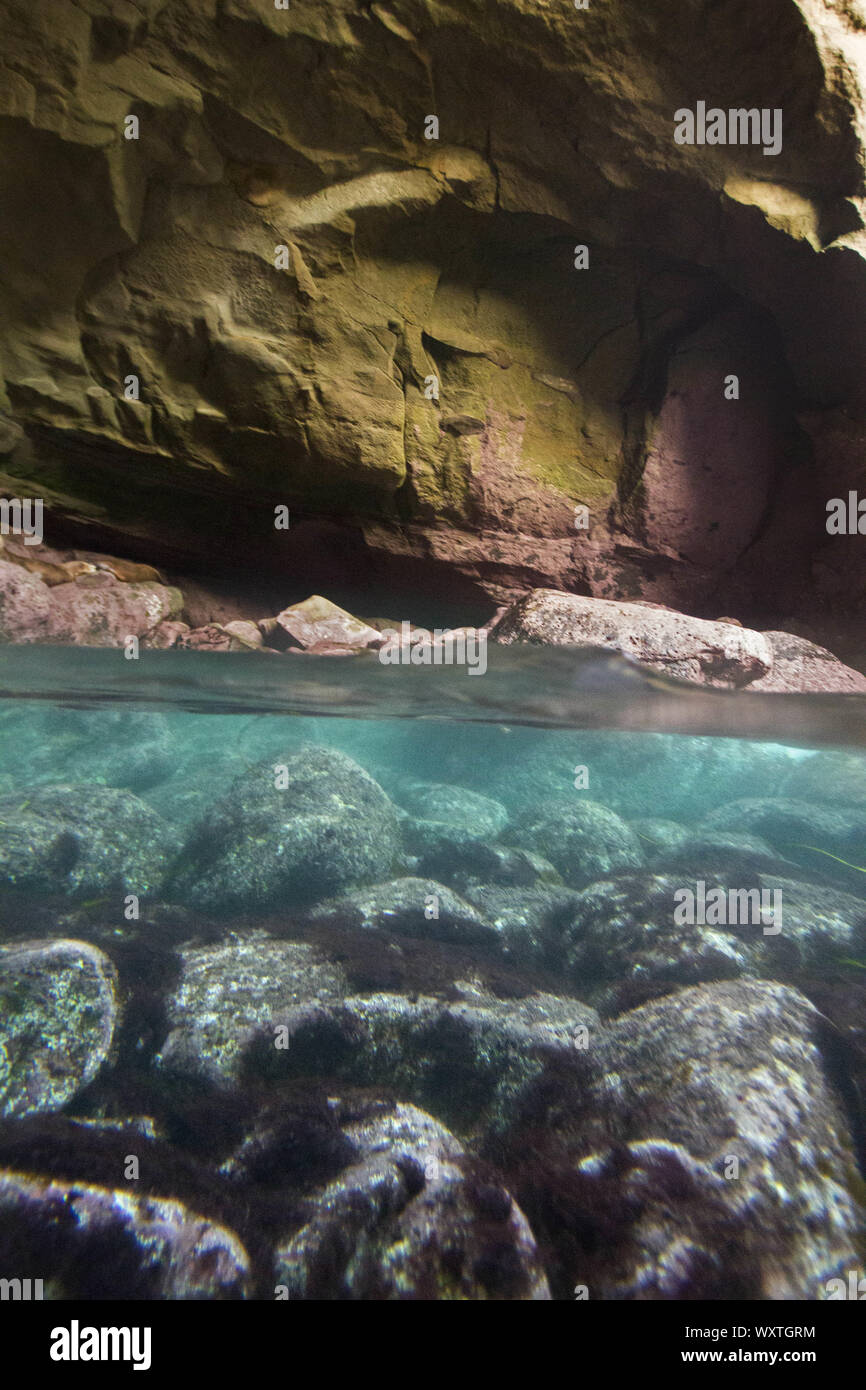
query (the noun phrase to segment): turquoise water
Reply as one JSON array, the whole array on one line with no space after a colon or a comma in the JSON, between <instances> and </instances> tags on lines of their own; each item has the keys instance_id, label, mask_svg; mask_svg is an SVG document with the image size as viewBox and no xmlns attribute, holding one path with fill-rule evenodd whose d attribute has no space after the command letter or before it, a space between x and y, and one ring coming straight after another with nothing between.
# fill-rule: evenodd
<instances>
[{"instance_id":1,"label":"turquoise water","mask_svg":"<svg viewBox=\"0 0 866 1390\"><path fill-rule=\"evenodd\" d=\"M0 1277L41 1280L46 1297L321 1299L831 1299L863 1265L866 1060L866 758L860 698L738 695L679 686L603 654L511 648L492 652L487 673L384 667L373 658L338 660L154 652L128 663L117 652L6 648L0 668ZM58 1236L51 1201L89 1216Z\"/></svg>"}]
</instances>

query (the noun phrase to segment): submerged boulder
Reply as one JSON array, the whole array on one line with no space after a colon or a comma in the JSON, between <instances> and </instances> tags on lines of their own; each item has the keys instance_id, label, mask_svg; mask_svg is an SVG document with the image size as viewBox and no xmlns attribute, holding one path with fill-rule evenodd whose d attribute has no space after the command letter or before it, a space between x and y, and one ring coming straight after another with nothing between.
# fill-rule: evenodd
<instances>
[{"instance_id":1,"label":"submerged boulder","mask_svg":"<svg viewBox=\"0 0 866 1390\"><path fill-rule=\"evenodd\" d=\"M181 1300L242 1299L251 1291L250 1259L236 1233L169 1198L140 1196L128 1189L114 1190L79 1182L57 1181L4 1171L0 1175L0 1268L22 1272L21 1277L42 1277L47 1270L46 1295L60 1300L151 1299Z\"/></svg>"},{"instance_id":2,"label":"submerged boulder","mask_svg":"<svg viewBox=\"0 0 866 1390\"><path fill-rule=\"evenodd\" d=\"M443 1125L413 1105L379 1103L357 1118L350 1113L342 1127L354 1151L353 1160L334 1180L304 1200L301 1227L277 1245L275 1264L276 1287L289 1299L549 1300L550 1293L532 1231L510 1193L486 1169L469 1159L459 1141Z\"/></svg>"},{"instance_id":3,"label":"submerged boulder","mask_svg":"<svg viewBox=\"0 0 866 1390\"><path fill-rule=\"evenodd\" d=\"M0 883L34 893L82 896L116 892L118 912L122 909L122 895L128 892L143 895L153 891L164 875L169 828L157 813L130 791L90 784L33 786L0 797Z\"/></svg>"},{"instance_id":4,"label":"submerged boulder","mask_svg":"<svg viewBox=\"0 0 866 1390\"><path fill-rule=\"evenodd\" d=\"M599 1200L604 1200L604 1174L622 1173L619 1201L640 1195L637 1218L627 1234L629 1253L610 1261L607 1272L589 1293L596 1297L814 1299L823 1296L827 1279L859 1265L858 1241L864 1215L852 1193L860 1187L847 1124L824 1072L819 1047L821 1020L817 1011L798 991L770 982L734 981L698 986L624 1014L611 1028L611 1059L621 1079L619 1121L631 1155L584 1160L583 1171L597 1174Z\"/></svg>"},{"instance_id":5,"label":"submerged boulder","mask_svg":"<svg viewBox=\"0 0 866 1390\"><path fill-rule=\"evenodd\" d=\"M498 939L496 931L475 908L441 883L414 877L407 877L375 885L320 904L309 915L313 922L363 930L377 929L391 933L464 944L497 945Z\"/></svg>"},{"instance_id":6,"label":"submerged boulder","mask_svg":"<svg viewBox=\"0 0 866 1390\"><path fill-rule=\"evenodd\" d=\"M0 948L0 1115L8 1118L59 1109L94 1079L110 1053L118 1015L117 975L109 959L94 946L75 940L20 942Z\"/></svg>"},{"instance_id":7,"label":"submerged boulder","mask_svg":"<svg viewBox=\"0 0 866 1390\"><path fill-rule=\"evenodd\" d=\"M252 1045L274 1052L278 1032L298 1006L339 1000L346 991L346 981L338 965L323 961L309 944L272 939L257 931L215 945L186 947L179 951L181 965L178 983L166 1000L168 1031L155 1065L164 1072L200 1076L220 1086L238 1081Z\"/></svg>"},{"instance_id":8,"label":"submerged boulder","mask_svg":"<svg viewBox=\"0 0 866 1390\"><path fill-rule=\"evenodd\" d=\"M350 757L328 748L309 748L292 755L282 765L263 760L243 773L192 830L171 877L170 893L185 902L217 914L264 912L303 904L350 887L383 880L401 862L397 810L377 782Z\"/></svg>"},{"instance_id":9,"label":"submerged boulder","mask_svg":"<svg viewBox=\"0 0 866 1390\"><path fill-rule=\"evenodd\" d=\"M574 983L593 994L603 985L609 991L596 1002L609 1002L636 986L645 991L665 993L665 986L731 978L751 971L750 943L741 940L725 927L676 922L676 892L684 885L680 879L659 875L633 876L619 880L596 882L579 894L563 936L564 955Z\"/></svg>"},{"instance_id":10,"label":"submerged boulder","mask_svg":"<svg viewBox=\"0 0 866 1390\"><path fill-rule=\"evenodd\" d=\"M567 801L563 799L528 813L524 821L512 830L510 838L547 856L569 886L578 887L613 873L638 868L644 863L644 857L639 840L626 821L606 807L590 801Z\"/></svg>"}]
</instances>

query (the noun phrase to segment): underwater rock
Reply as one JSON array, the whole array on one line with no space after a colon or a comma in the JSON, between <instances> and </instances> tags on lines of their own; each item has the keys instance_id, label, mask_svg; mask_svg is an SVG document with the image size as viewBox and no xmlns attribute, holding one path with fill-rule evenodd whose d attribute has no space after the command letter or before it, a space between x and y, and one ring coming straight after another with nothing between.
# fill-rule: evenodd
<instances>
[{"instance_id":1,"label":"underwater rock","mask_svg":"<svg viewBox=\"0 0 866 1390\"><path fill-rule=\"evenodd\" d=\"M462 1131L470 1127L496 1133L507 1128L533 1088L542 1083L548 1067L565 1068L576 1095L585 1092L597 1078L598 1064L594 1050L601 1045L602 1031L595 1010L575 999L538 992L519 999L500 999L469 981L454 985L455 999L380 993L349 997L340 1004L297 1010L291 1029L291 1046L281 1055L286 1076L328 1075L362 1086L385 1085L429 1110L444 1122Z\"/></svg>"},{"instance_id":2,"label":"underwater rock","mask_svg":"<svg viewBox=\"0 0 866 1390\"><path fill-rule=\"evenodd\" d=\"M780 894L782 927L780 933L761 936L760 950L767 974L779 968L798 969L807 966L829 972L843 964L866 954L866 901L834 888L781 877L776 874L758 874L761 889Z\"/></svg>"},{"instance_id":3,"label":"underwater rock","mask_svg":"<svg viewBox=\"0 0 866 1390\"><path fill-rule=\"evenodd\" d=\"M614 1254L602 1283L589 1291L594 1297L805 1299L821 1298L827 1278L859 1265L857 1241L864 1217L851 1192L858 1182L848 1125L822 1068L818 1011L796 990L770 982L740 981L701 985L645 1005L620 1017L610 1028L611 1060L619 1076L619 1131L629 1144L676 1145L669 1163L657 1147L640 1186L646 1201L621 1250Z\"/></svg>"},{"instance_id":4,"label":"underwater rock","mask_svg":"<svg viewBox=\"0 0 866 1390\"><path fill-rule=\"evenodd\" d=\"M701 826L702 831L718 831L755 834L767 841L786 859L843 882L850 882L854 891L861 885L856 881L866 879L855 866L866 863L866 816L862 811L843 809L791 798L745 798L720 807L705 817ZM839 862L853 857L855 868Z\"/></svg>"},{"instance_id":5,"label":"underwater rock","mask_svg":"<svg viewBox=\"0 0 866 1390\"><path fill-rule=\"evenodd\" d=\"M465 897L467 889L493 885L509 888L524 888L550 886L563 886L561 876L549 859L534 851L477 841L470 842L448 854L421 856L421 862L426 865L429 859L441 864L444 874Z\"/></svg>"},{"instance_id":6,"label":"underwater rock","mask_svg":"<svg viewBox=\"0 0 866 1390\"><path fill-rule=\"evenodd\" d=\"M229 790L193 828L171 877L170 892L180 900L222 916L234 913L254 913L304 904L353 886L382 881L401 863L397 810L377 782L348 756L329 748L307 748L278 765L264 759L240 775Z\"/></svg>"},{"instance_id":7,"label":"underwater rock","mask_svg":"<svg viewBox=\"0 0 866 1390\"><path fill-rule=\"evenodd\" d=\"M276 1246L275 1279L290 1299L463 1300L549 1300L550 1292L530 1227L508 1191L481 1165L467 1157L461 1144L443 1125L410 1103L375 1107L361 1119L349 1118L342 1126L355 1151L355 1161L326 1186L305 1200L302 1227Z\"/></svg>"},{"instance_id":8,"label":"underwater rock","mask_svg":"<svg viewBox=\"0 0 866 1390\"><path fill-rule=\"evenodd\" d=\"M164 874L168 826L152 808L129 791L93 784L31 786L0 797L0 883L29 892L73 896L115 894L118 917L122 913L124 893L143 895L152 891Z\"/></svg>"},{"instance_id":9,"label":"underwater rock","mask_svg":"<svg viewBox=\"0 0 866 1390\"><path fill-rule=\"evenodd\" d=\"M111 962L96 946L73 940L17 942L0 948L0 1116L13 1117L58 1109L92 1081L110 1053L118 1014L117 975Z\"/></svg>"},{"instance_id":10,"label":"underwater rock","mask_svg":"<svg viewBox=\"0 0 866 1390\"><path fill-rule=\"evenodd\" d=\"M776 692L815 692L866 693L866 676L844 664L829 651L807 640L789 633L770 631L762 634L771 647L773 658L770 672L752 684L749 690Z\"/></svg>"},{"instance_id":11,"label":"underwater rock","mask_svg":"<svg viewBox=\"0 0 866 1390\"><path fill-rule=\"evenodd\" d=\"M501 886L495 883L467 886L466 896L484 915L500 935L502 947L506 954L533 964L560 965L564 958L563 941L564 929L572 916L580 896L576 890L552 883L538 883L533 886Z\"/></svg>"},{"instance_id":12,"label":"underwater rock","mask_svg":"<svg viewBox=\"0 0 866 1390\"><path fill-rule=\"evenodd\" d=\"M173 1300L242 1299L250 1292L250 1263L245 1249L234 1232L198 1214L180 1202L166 1198L138 1196L128 1189L113 1190L78 1182L51 1181L8 1171L0 1174L0 1266L20 1272L20 1277L42 1277L50 1270L45 1282L55 1299L160 1299Z\"/></svg>"},{"instance_id":13,"label":"underwater rock","mask_svg":"<svg viewBox=\"0 0 866 1390\"><path fill-rule=\"evenodd\" d=\"M750 946L722 927L675 922L676 892L684 885L681 879L659 875L633 876L606 882L597 882L581 892L570 922L563 934L566 959L573 981L584 990L602 985L613 986L613 997L633 984L643 988L674 983L684 985L736 977L750 970ZM608 1002L608 996L593 1001L600 1004ZM761 929L751 928L757 938Z\"/></svg>"},{"instance_id":14,"label":"underwater rock","mask_svg":"<svg viewBox=\"0 0 866 1390\"><path fill-rule=\"evenodd\" d=\"M826 802L837 805L866 808L866 757L858 751L820 751L796 764L781 789L784 796L797 800Z\"/></svg>"},{"instance_id":15,"label":"underwater rock","mask_svg":"<svg viewBox=\"0 0 866 1390\"><path fill-rule=\"evenodd\" d=\"M648 867L659 873L672 873L679 870L691 877L706 877L712 873L751 875L762 869L770 871L781 866L786 857L757 835L739 834L733 831L690 832L675 846L656 850L647 854Z\"/></svg>"},{"instance_id":16,"label":"underwater rock","mask_svg":"<svg viewBox=\"0 0 866 1390\"><path fill-rule=\"evenodd\" d=\"M498 945L497 933L475 908L441 883L416 877L406 877L367 887L318 905L309 915L311 922L337 925L362 930L378 929L397 934L463 944Z\"/></svg>"},{"instance_id":17,"label":"underwater rock","mask_svg":"<svg viewBox=\"0 0 866 1390\"><path fill-rule=\"evenodd\" d=\"M551 731L542 744L529 744L523 755L507 760L490 759L484 790L506 803L514 815L540 801L590 798L629 820L659 818L691 826L724 803L745 797L777 796L798 758L783 746L730 739L673 736L668 734L588 730L575 733Z\"/></svg>"},{"instance_id":18,"label":"underwater rock","mask_svg":"<svg viewBox=\"0 0 866 1390\"><path fill-rule=\"evenodd\" d=\"M633 830L645 844L645 853L650 861L654 854L672 849L688 840L692 832L684 825L676 821L657 818L640 818L629 822Z\"/></svg>"},{"instance_id":19,"label":"underwater rock","mask_svg":"<svg viewBox=\"0 0 866 1390\"><path fill-rule=\"evenodd\" d=\"M180 950L181 971L177 986L166 1002L168 1032L155 1064L163 1071L201 1076L223 1087L240 1079L251 1043L274 1053L280 1031L299 1004L319 1004L340 999L346 991L345 978L338 965L322 960L310 945L273 939L258 931L243 936L235 935L216 945L186 947Z\"/></svg>"},{"instance_id":20,"label":"underwater rock","mask_svg":"<svg viewBox=\"0 0 866 1390\"><path fill-rule=\"evenodd\" d=\"M508 813L501 803L462 786L428 782L412 782L400 786L399 802L411 815L425 824L429 822L442 823L478 840L496 840L508 823Z\"/></svg>"},{"instance_id":21,"label":"underwater rock","mask_svg":"<svg viewBox=\"0 0 866 1390\"><path fill-rule=\"evenodd\" d=\"M497 642L606 647L621 653L666 674L696 683L739 688L768 673L772 664L772 649L760 633L723 623L709 622L654 605L598 599L549 589L536 589L519 599L502 617L490 634Z\"/></svg>"},{"instance_id":22,"label":"underwater rock","mask_svg":"<svg viewBox=\"0 0 866 1390\"><path fill-rule=\"evenodd\" d=\"M596 802L560 800L528 813L522 823L511 830L509 837L549 857L568 885L577 888L613 873L639 868L645 861L639 840L626 822L614 812Z\"/></svg>"},{"instance_id":23,"label":"underwater rock","mask_svg":"<svg viewBox=\"0 0 866 1390\"><path fill-rule=\"evenodd\" d=\"M508 813L500 802L464 787L438 783L415 782L402 785L398 796L407 812L401 820L401 831L406 851L416 859L419 871L439 875L447 880L456 872L485 857L483 851L474 853L482 841L495 841L508 823Z\"/></svg>"}]
</instances>

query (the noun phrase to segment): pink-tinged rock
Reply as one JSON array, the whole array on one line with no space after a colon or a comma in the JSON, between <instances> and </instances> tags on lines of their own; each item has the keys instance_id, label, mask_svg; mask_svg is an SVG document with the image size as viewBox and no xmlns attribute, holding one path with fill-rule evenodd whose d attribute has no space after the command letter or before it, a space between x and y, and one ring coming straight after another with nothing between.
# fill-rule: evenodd
<instances>
[{"instance_id":1,"label":"pink-tinged rock","mask_svg":"<svg viewBox=\"0 0 866 1390\"><path fill-rule=\"evenodd\" d=\"M0 643L39 643L107 647L120 647L129 635L144 638L162 623L179 615L184 600L176 588L153 583L121 583L108 573L85 575L73 582L49 587L38 574L31 573L19 566L0 560Z\"/></svg>"},{"instance_id":2,"label":"pink-tinged rock","mask_svg":"<svg viewBox=\"0 0 866 1390\"><path fill-rule=\"evenodd\" d=\"M282 629L299 645L308 649L323 642L356 648L381 645L384 640L381 633L323 597L315 595L303 602L291 606L277 615L277 621Z\"/></svg>"},{"instance_id":3,"label":"pink-tinged rock","mask_svg":"<svg viewBox=\"0 0 866 1390\"><path fill-rule=\"evenodd\" d=\"M192 629L179 639L178 646L185 649L216 651L222 651L226 652L232 649L232 637L220 624L209 624L203 627Z\"/></svg>"},{"instance_id":4,"label":"pink-tinged rock","mask_svg":"<svg viewBox=\"0 0 866 1390\"><path fill-rule=\"evenodd\" d=\"M56 1181L9 1171L0 1173L0 1241L6 1250L44 1251L49 1263L45 1269L57 1299L112 1297L124 1299L212 1300L243 1299L250 1291L250 1258L236 1233L172 1199L139 1195L130 1189L114 1190L80 1182ZM106 1292L106 1261L111 1263L111 1293Z\"/></svg>"},{"instance_id":5,"label":"pink-tinged rock","mask_svg":"<svg viewBox=\"0 0 866 1390\"><path fill-rule=\"evenodd\" d=\"M169 649L177 646L180 642L191 630L189 624L181 621L165 621L158 626L145 641L144 645L149 648L160 649Z\"/></svg>"},{"instance_id":6,"label":"pink-tinged rock","mask_svg":"<svg viewBox=\"0 0 866 1390\"><path fill-rule=\"evenodd\" d=\"M534 590L512 605L492 631L493 640L504 643L525 642L546 645L592 646L610 648L668 675L698 683L719 686L744 686L768 674L774 658L770 643L762 634L728 624L711 622L647 604L621 603L547 590Z\"/></svg>"},{"instance_id":7,"label":"pink-tinged rock","mask_svg":"<svg viewBox=\"0 0 866 1390\"><path fill-rule=\"evenodd\" d=\"M763 634L773 650L773 664L770 673L749 686L749 690L784 693L789 692L866 693L866 675L847 666L825 649L800 637L785 632L767 632Z\"/></svg>"},{"instance_id":8,"label":"pink-tinged rock","mask_svg":"<svg viewBox=\"0 0 866 1390\"><path fill-rule=\"evenodd\" d=\"M347 644L322 640L314 643L307 648L293 647L286 650L286 655L303 656L353 656L358 654L363 648Z\"/></svg>"}]
</instances>

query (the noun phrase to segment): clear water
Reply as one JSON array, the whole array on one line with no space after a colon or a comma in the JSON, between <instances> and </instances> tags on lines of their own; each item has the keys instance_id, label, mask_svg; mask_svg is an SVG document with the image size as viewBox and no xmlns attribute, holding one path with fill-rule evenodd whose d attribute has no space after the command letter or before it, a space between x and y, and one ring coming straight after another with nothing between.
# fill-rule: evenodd
<instances>
[{"instance_id":1,"label":"clear water","mask_svg":"<svg viewBox=\"0 0 866 1390\"><path fill-rule=\"evenodd\" d=\"M860 697L744 696L679 686L603 654L511 648L490 652L488 672L383 667L376 661L150 652L134 663L114 651L6 649L0 661L0 1167L17 1175L0 1195L0 1277L39 1280L53 1298L825 1299L863 1271L866 1041L866 723ZM39 1184L50 1178L74 1208L98 1212L99 1260L82 1229L57 1241ZM193 1221L211 1223L194 1253L187 1237ZM164 1201L154 1265L153 1203Z\"/></svg>"}]
</instances>

